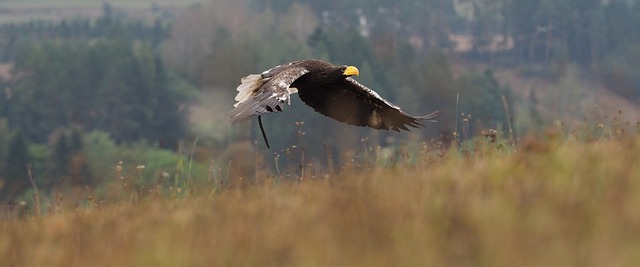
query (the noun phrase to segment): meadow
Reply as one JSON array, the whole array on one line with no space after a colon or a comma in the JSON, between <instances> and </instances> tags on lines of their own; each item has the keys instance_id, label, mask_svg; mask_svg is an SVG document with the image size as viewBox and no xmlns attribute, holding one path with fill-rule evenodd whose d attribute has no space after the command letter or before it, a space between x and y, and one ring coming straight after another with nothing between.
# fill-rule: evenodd
<instances>
[{"instance_id":1,"label":"meadow","mask_svg":"<svg viewBox=\"0 0 640 267\"><path fill-rule=\"evenodd\" d=\"M90 199L74 208L64 208L40 217L34 214L0 221L0 266L381 266L637 266L640 256L640 142L639 136L613 137L579 141L548 134L542 137L526 137L513 146L481 139L463 149L455 146L444 151L426 151L411 160L400 160L385 167L375 164L346 164L332 175L286 181L270 175L256 183L230 186L223 190L201 189L179 198L161 194L149 194L139 198L124 198L120 201L106 204Z\"/></svg>"}]
</instances>

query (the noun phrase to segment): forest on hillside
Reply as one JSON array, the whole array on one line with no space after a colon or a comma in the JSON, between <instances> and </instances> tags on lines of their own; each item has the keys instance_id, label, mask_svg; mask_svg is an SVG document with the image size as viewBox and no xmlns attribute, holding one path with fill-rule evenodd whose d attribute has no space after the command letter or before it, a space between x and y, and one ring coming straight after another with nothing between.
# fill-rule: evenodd
<instances>
[{"instance_id":1,"label":"forest on hillside","mask_svg":"<svg viewBox=\"0 0 640 267\"><path fill-rule=\"evenodd\" d=\"M443 146L470 139L491 128L515 141L529 133L535 134L555 122L554 111L541 102L545 92L515 93L510 84L498 81L496 70L513 69L524 76L558 83L569 73L637 106L640 96L640 11L640 3L633 0L421 0L375 1L291 0L215 0L196 4L149 22L120 10L117 5L104 2L99 18L77 16L58 20L37 20L0 23L0 202L32 198L35 183L46 194L70 189L106 195L106 184L126 175L135 177L135 185L141 190L155 186L186 188L215 174L249 179L272 172L280 157L287 158L290 166L281 166L294 178L303 161L315 162L314 172L354 155L347 151L361 151L363 146L377 146L414 153L423 145ZM383 132L341 124L315 113L295 97L288 112L263 117L274 150L266 150L255 122L230 126L227 119L240 78L285 62L306 58L315 58L359 67L361 75L356 79L411 114L420 115L439 109L446 111L438 123L407 133ZM555 99L560 107L576 100L567 84L568 96ZM457 69L465 65L482 67Z\"/></svg>"}]
</instances>

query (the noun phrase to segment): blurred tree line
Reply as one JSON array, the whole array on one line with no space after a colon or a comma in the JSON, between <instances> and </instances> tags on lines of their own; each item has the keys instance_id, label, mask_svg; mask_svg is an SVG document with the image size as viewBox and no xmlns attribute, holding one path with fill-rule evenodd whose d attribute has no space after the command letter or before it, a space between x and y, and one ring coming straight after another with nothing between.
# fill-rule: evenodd
<instances>
[{"instance_id":1,"label":"blurred tree line","mask_svg":"<svg viewBox=\"0 0 640 267\"><path fill-rule=\"evenodd\" d=\"M499 84L490 67L521 67L536 75L554 79L566 64L579 65L586 74L616 93L637 99L640 94L640 29L638 25L640 6L635 0L450 0L395 1L273 0L218 0L194 5L165 20L150 24L114 14L111 5L105 4L102 17L93 20L85 19L64 20L56 22L36 21L0 25L0 60L11 67L11 72L0 83L0 168L1 194L15 197L27 188L25 165L30 164L39 182L50 189L60 182L98 187L121 158L134 159L132 155L161 162L156 169L148 168L143 180L149 183L173 160L181 159L179 143L197 140L198 144L213 151L198 159L225 162L231 159L255 157L253 140L262 140L254 123L228 126L226 112L210 112L205 119L217 122L206 132L195 132L188 108L203 96L213 96L212 104L219 110L229 110L240 78L251 73L259 73L280 63L306 58L320 58L339 64L356 65L362 74L357 79L409 113L419 115L438 109L447 110L438 123L412 133L391 133L344 125L317 114L294 97L289 112L265 117L266 129L276 153L288 153L290 146L306 147L306 158L321 160L339 149L360 149L363 142L388 146L434 138L447 139L455 129L461 130L456 121L468 119L464 129L470 136L486 128L504 130L508 122L503 99L509 104L517 101L508 86ZM480 62L489 67L486 71L459 72L452 68L451 58Z\"/></svg>"},{"instance_id":2,"label":"blurred tree line","mask_svg":"<svg viewBox=\"0 0 640 267\"><path fill-rule=\"evenodd\" d=\"M31 187L27 178L27 166L32 170L39 185L46 189L51 189L62 184L77 186L97 186L113 169L115 158L104 159L112 161L111 168L105 168L95 162L103 159L91 158L91 152L84 149L88 133L104 133L116 144L126 147L141 142L150 146L175 150L187 131L187 115L186 100L194 89L166 67L158 50L158 46L165 37L167 26L158 21L152 25L112 16L106 4L105 15L95 20L81 19L57 22L36 21L18 24L7 24L0 26L1 58L11 67L7 77L1 81L0 112L1 131L4 138L0 138L0 155L3 160L0 165L0 199L12 199Z\"/></svg>"},{"instance_id":3,"label":"blurred tree line","mask_svg":"<svg viewBox=\"0 0 640 267\"><path fill-rule=\"evenodd\" d=\"M86 130L101 130L109 133L118 142L129 142L145 139L156 141L177 141L184 131L184 110L179 106L185 95L176 90L174 82L161 61L148 45L142 44L134 45L131 41L115 39L112 40L96 40L91 43L39 42L24 47L13 62L12 76L16 78L8 86L3 115L11 126L24 134L29 140L37 142L46 142L49 136L58 129L74 127Z\"/></svg>"}]
</instances>

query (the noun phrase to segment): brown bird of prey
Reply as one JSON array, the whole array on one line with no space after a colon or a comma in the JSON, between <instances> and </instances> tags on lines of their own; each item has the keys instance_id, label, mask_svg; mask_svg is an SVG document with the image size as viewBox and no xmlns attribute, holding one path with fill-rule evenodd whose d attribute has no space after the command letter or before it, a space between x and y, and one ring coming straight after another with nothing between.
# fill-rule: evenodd
<instances>
[{"instance_id":1,"label":"brown bird of prey","mask_svg":"<svg viewBox=\"0 0 640 267\"><path fill-rule=\"evenodd\" d=\"M350 76L359 76L359 71L355 66L336 65L320 60L310 59L291 62L276 66L259 74L251 74L241 79L241 84L236 88L239 92L235 98L237 102L230 112L230 121L234 123L244 121L257 116L264 140L269 149L269 144L262 125L261 116L266 113L280 112L284 110L285 105L290 105L291 94L298 93L301 100L316 111L328 117L351 125L371 127L375 129L392 130L409 130L406 126L415 127L423 126L420 122L435 122L435 118L443 113L439 109L425 116L412 116L404 112L397 106L384 99L375 92L354 80Z\"/></svg>"}]
</instances>

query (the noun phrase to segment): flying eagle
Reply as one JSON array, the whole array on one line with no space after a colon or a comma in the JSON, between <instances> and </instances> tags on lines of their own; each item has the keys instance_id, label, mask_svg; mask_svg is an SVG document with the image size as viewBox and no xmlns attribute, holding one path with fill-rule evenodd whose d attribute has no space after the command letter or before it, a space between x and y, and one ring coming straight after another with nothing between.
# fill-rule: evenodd
<instances>
[{"instance_id":1,"label":"flying eagle","mask_svg":"<svg viewBox=\"0 0 640 267\"><path fill-rule=\"evenodd\" d=\"M241 79L241 84L236 88L239 92L235 98L236 102L230 113L230 121L234 123L244 121L257 116L266 146L270 147L262 126L261 114L284 111L285 105L290 105L291 94L298 93L301 100L316 111L328 117L351 125L371 127L375 129L392 130L409 130L406 126L415 127L423 126L420 122L435 122L435 118L443 113L439 109L425 116L412 116L404 112L397 106L389 102L372 90L354 80L350 76L359 76L359 71L355 66L336 65L320 60L310 59L291 62L276 66L259 74L251 74Z\"/></svg>"}]
</instances>

